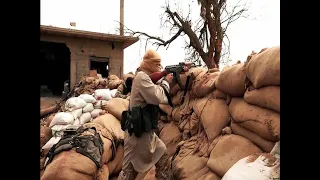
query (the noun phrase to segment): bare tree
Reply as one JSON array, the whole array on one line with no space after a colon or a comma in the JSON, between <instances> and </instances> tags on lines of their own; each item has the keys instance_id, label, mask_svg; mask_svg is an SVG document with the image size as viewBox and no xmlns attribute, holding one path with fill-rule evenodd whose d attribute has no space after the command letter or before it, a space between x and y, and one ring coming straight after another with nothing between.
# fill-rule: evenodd
<instances>
[{"instance_id":1,"label":"bare tree","mask_svg":"<svg viewBox=\"0 0 320 180\"><path fill-rule=\"evenodd\" d=\"M186 53L188 56L186 60L200 62L201 58L208 68L219 67L220 60L222 56L226 56L225 61L229 59L230 46L230 42L226 32L229 25L241 17L248 17L245 13L248 9L247 4L243 3L239 0L237 4L232 6L227 6L226 0L198 0L198 3L201 9L199 19L193 23L191 22L190 13L190 4L189 7L189 12L187 17L182 17L182 14L170 9L169 3L166 4L164 13L162 16L163 21L162 22L163 27L169 27L172 35L171 39L165 40L159 37L150 35L144 32L134 31L125 26L125 33L132 36L142 37L140 36L146 37L146 44L151 43L159 48L161 46L168 48L172 42L181 36L185 36L189 37L185 41L185 45ZM221 50L223 46L225 50Z\"/></svg>"}]
</instances>

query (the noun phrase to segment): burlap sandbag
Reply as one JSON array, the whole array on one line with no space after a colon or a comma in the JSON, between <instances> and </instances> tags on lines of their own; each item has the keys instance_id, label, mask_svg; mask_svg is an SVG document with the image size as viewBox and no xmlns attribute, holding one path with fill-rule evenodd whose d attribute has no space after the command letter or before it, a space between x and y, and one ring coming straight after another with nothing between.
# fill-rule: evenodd
<instances>
[{"instance_id":1,"label":"burlap sandbag","mask_svg":"<svg viewBox=\"0 0 320 180\"><path fill-rule=\"evenodd\" d=\"M94 123L100 124L103 128L105 128L112 132L117 138L123 140L125 135L124 131L121 129L121 125L119 120L111 114L106 114L99 116L92 121Z\"/></svg>"},{"instance_id":2,"label":"burlap sandbag","mask_svg":"<svg viewBox=\"0 0 320 180\"><path fill-rule=\"evenodd\" d=\"M172 97L172 103L174 106L178 106L181 105L182 100L181 102L184 92L180 90L179 90L176 95Z\"/></svg>"},{"instance_id":3,"label":"burlap sandbag","mask_svg":"<svg viewBox=\"0 0 320 180\"><path fill-rule=\"evenodd\" d=\"M212 98L218 99L222 99L227 100L227 95L225 93L218 89L215 89L211 94Z\"/></svg>"},{"instance_id":4,"label":"burlap sandbag","mask_svg":"<svg viewBox=\"0 0 320 180\"><path fill-rule=\"evenodd\" d=\"M86 180L92 180L96 175L98 168L94 162L89 158L81 154L76 152L75 148L68 151L63 151L55 155L51 163L48 164L42 176L41 180L77 180L81 179ZM100 136L103 142L104 151L102 155L101 163L106 164L110 160L112 156L112 152L111 147L112 143L106 135L107 131L102 129L100 125L93 123L88 123L88 126L96 127L97 131L100 132Z\"/></svg>"},{"instance_id":5,"label":"burlap sandbag","mask_svg":"<svg viewBox=\"0 0 320 180\"><path fill-rule=\"evenodd\" d=\"M251 105L247 103L241 98L232 98L231 102L229 106L229 111L231 116L238 125L251 131L255 133L261 137L267 140L275 142L280 140L280 114L275 111L259 107L260 106Z\"/></svg>"},{"instance_id":6,"label":"burlap sandbag","mask_svg":"<svg viewBox=\"0 0 320 180\"><path fill-rule=\"evenodd\" d=\"M213 149L210 154L210 157L207 163L207 166L215 173L221 177L239 160L252 154L257 153L261 153L262 151L255 145L250 141L243 137L236 135L230 134L232 135L226 135L222 136Z\"/></svg>"},{"instance_id":7,"label":"burlap sandbag","mask_svg":"<svg viewBox=\"0 0 320 180\"><path fill-rule=\"evenodd\" d=\"M180 108L179 107L175 107L172 112L172 120L178 123L180 121L181 117L180 112Z\"/></svg>"},{"instance_id":8,"label":"burlap sandbag","mask_svg":"<svg viewBox=\"0 0 320 180\"><path fill-rule=\"evenodd\" d=\"M110 173L107 165L106 164L102 164L104 165L99 169L97 171L95 180L105 180L109 179L109 177Z\"/></svg>"},{"instance_id":9,"label":"burlap sandbag","mask_svg":"<svg viewBox=\"0 0 320 180\"><path fill-rule=\"evenodd\" d=\"M274 142L266 140L252 132L240 126L233 122L231 122L231 127L230 125L233 134L235 134L244 137L252 142L260 148L265 152L271 152L271 151L275 144Z\"/></svg>"},{"instance_id":10,"label":"burlap sandbag","mask_svg":"<svg viewBox=\"0 0 320 180\"><path fill-rule=\"evenodd\" d=\"M215 84L216 88L224 92L225 93L235 97L242 96L245 92L245 81L246 77L245 68L243 63L239 64L237 64L227 68L221 72L215 82Z\"/></svg>"},{"instance_id":11,"label":"burlap sandbag","mask_svg":"<svg viewBox=\"0 0 320 180\"><path fill-rule=\"evenodd\" d=\"M186 155L188 156L183 157L183 158L178 155L174 160L172 169L175 177L180 180L189 180L195 173L201 170L206 167L206 163L208 159L209 158L204 157L200 157L196 155L190 154ZM199 177L194 177L191 179L195 179Z\"/></svg>"},{"instance_id":12,"label":"burlap sandbag","mask_svg":"<svg viewBox=\"0 0 320 180\"><path fill-rule=\"evenodd\" d=\"M115 89L119 88L118 87L122 82L122 80L121 80L115 75L109 75L108 80L108 87L110 90Z\"/></svg>"},{"instance_id":13,"label":"burlap sandbag","mask_svg":"<svg viewBox=\"0 0 320 180\"><path fill-rule=\"evenodd\" d=\"M119 121L121 121L122 113L123 111L128 110L129 106L129 101L127 99L119 98L114 98L108 101L103 105L102 105L101 109L102 109L116 117Z\"/></svg>"},{"instance_id":14,"label":"burlap sandbag","mask_svg":"<svg viewBox=\"0 0 320 180\"><path fill-rule=\"evenodd\" d=\"M274 110L280 113L280 86L268 86L257 89L254 89L252 86L248 88L244 95L244 100L248 103L252 105L256 105L260 107L269 109Z\"/></svg>"},{"instance_id":15,"label":"burlap sandbag","mask_svg":"<svg viewBox=\"0 0 320 180\"><path fill-rule=\"evenodd\" d=\"M198 99L198 100L195 106L195 113L198 113L198 117L200 117L200 121L207 135L208 139L210 143L219 135L224 127L227 126L230 117L228 107L225 101L226 100L207 98L209 97L204 97L206 98Z\"/></svg>"},{"instance_id":16,"label":"burlap sandbag","mask_svg":"<svg viewBox=\"0 0 320 180\"><path fill-rule=\"evenodd\" d=\"M52 133L51 128L50 128L46 126L40 126L40 148L42 148L52 137Z\"/></svg>"},{"instance_id":17,"label":"burlap sandbag","mask_svg":"<svg viewBox=\"0 0 320 180\"><path fill-rule=\"evenodd\" d=\"M212 73L207 73L203 75L200 79L193 82L192 89L192 94L196 97L200 98L203 97L213 91L215 87L214 84L216 80L219 75L220 72L216 72Z\"/></svg>"},{"instance_id":18,"label":"burlap sandbag","mask_svg":"<svg viewBox=\"0 0 320 180\"><path fill-rule=\"evenodd\" d=\"M111 175L119 173L119 172L116 171L117 166L120 164L122 168L122 163L124 154L124 150L123 145L120 144L117 148L116 152L115 157L113 160L108 162L107 165L109 170L109 174Z\"/></svg>"},{"instance_id":19,"label":"burlap sandbag","mask_svg":"<svg viewBox=\"0 0 320 180\"><path fill-rule=\"evenodd\" d=\"M276 46L276 47L269 48L260 53L253 56L247 64L245 70L248 78L252 83L255 88L260 88L264 86L280 86L280 46Z\"/></svg>"},{"instance_id":20,"label":"burlap sandbag","mask_svg":"<svg viewBox=\"0 0 320 180\"><path fill-rule=\"evenodd\" d=\"M200 176L196 176L198 177L197 180L221 180L221 177L220 177L209 169L210 168L206 167L200 171L204 171L205 169L206 173ZM199 174L201 173L196 173Z\"/></svg>"},{"instance_id":21,"label":"burlap sandbag","mask_svg":"<svg viewBox=\"0 0 320 180\"><path fill-rule=\"evenodd\" d=\"M181 141L181 134L178 128L174 123L175 122L170 122L172 123L167 123L163 129L161 130L160 134L160 138L166 146L167 148L167 152L169 156L171 156L175 153L177 144Z\"/></svg>"}]
</instances>

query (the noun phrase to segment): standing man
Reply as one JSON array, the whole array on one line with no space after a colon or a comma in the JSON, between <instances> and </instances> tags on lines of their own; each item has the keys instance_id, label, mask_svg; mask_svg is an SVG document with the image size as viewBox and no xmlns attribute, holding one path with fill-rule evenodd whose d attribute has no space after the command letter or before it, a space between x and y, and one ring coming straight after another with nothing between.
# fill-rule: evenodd
<instances>
[{"instance_id":1,"label":"standing man","mask_svg":"<svg viewBox=\"0 0 320 180\"><path fill-rule=\"evenodd\" d=\"M134 123L133 128L138 128L142 129L140 134L130 133L127 128L125 131L123 166L118 178L120 180L142 179L155 164L156 168L156 180L170 180L172 176L170 161L166 151L166 146L154 132L158 119L156 118L159 114L152 114L153 111L152 108L144 111L144 108L157 106L161 103L167 103L167 98L164 89L166 89L169 93L169 83L171 83L173 76L170 74L163 78L158 85L153 83L149 76L151 73L160 72L162 68L160 55L155 50L148 50L145 54L139 68L139 71L134 78L131 92L129 108L133 118L135 113L134 109L141 108L137 111L141 113L140 118L136 118L136 122ZM145 123L143 126L139 127L135 124L140 124ZM146 124L150 125L148 130L144 129L147 125ZM146 119L144 113L148 114ZM147 117L153 117L150 119Z\"/></svg>"}]
</instances>

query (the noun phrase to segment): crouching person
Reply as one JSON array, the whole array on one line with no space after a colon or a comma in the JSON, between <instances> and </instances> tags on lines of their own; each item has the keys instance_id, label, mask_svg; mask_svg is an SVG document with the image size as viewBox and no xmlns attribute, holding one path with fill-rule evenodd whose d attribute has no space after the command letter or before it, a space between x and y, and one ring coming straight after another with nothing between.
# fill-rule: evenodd
<instances>
[{"instance_id":1,"label":"crouching person","mask_svg":"<svg viewBox=\"0 0 320 180\"><path fill-rule=\"evenodd\" d=\"M156 168L156 180L169 180L172 176L170 162L169 158L167 154L165 145L154 132L157 127L158 117L158 105L161 103L167 103L167 98L165 94L165 90L169 92L169 84L172 80L172 75L168 75L161 81L159 85L154 84L148 75L152 73L161 71L161 59L158 53L152 50L148 50L144 56L139 68L141 71L137 73L133 81L130 99L129 110L122 113L122 129L125 130L124 149L124 154L122 170L118 176L118 180L142 179L155 164Z\"/></svg>"},{"instance_id":2,"label":"crouching person","mask_svg":"<svg viewBox=\"0 0 320 180\"><path fill-rule=\"evenodd\" d=\"M108 177L108 170L105 164L112 159L115 152L111 151L116 149L114 147L114 138L111 133L107 129L96 123L86 123L74 131L67 133L66 132L59 142L52 147L47 155L44 172L40 180L89 180L98 179L104 175L104 177Z\"/></svg>"}]
</instances>

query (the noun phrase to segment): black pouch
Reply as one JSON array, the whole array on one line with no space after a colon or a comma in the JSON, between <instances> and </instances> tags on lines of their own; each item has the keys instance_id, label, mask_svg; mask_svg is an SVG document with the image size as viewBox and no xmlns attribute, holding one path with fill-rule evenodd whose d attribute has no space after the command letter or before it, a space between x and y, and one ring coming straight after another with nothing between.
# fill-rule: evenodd
<instances>
[{"instance_id":1,"label":"black pouch","mask_svg":"<svg viewBox=\"0 0 320 180\"><path fill-rule=\"evenodd\" d=\"M154 129L157 129L158 124L159 112L159 107L155 105L147 104L145 107L141 108L142 120L144 124L144 132L148 132Z\"/></svg>"}]
</instances>

